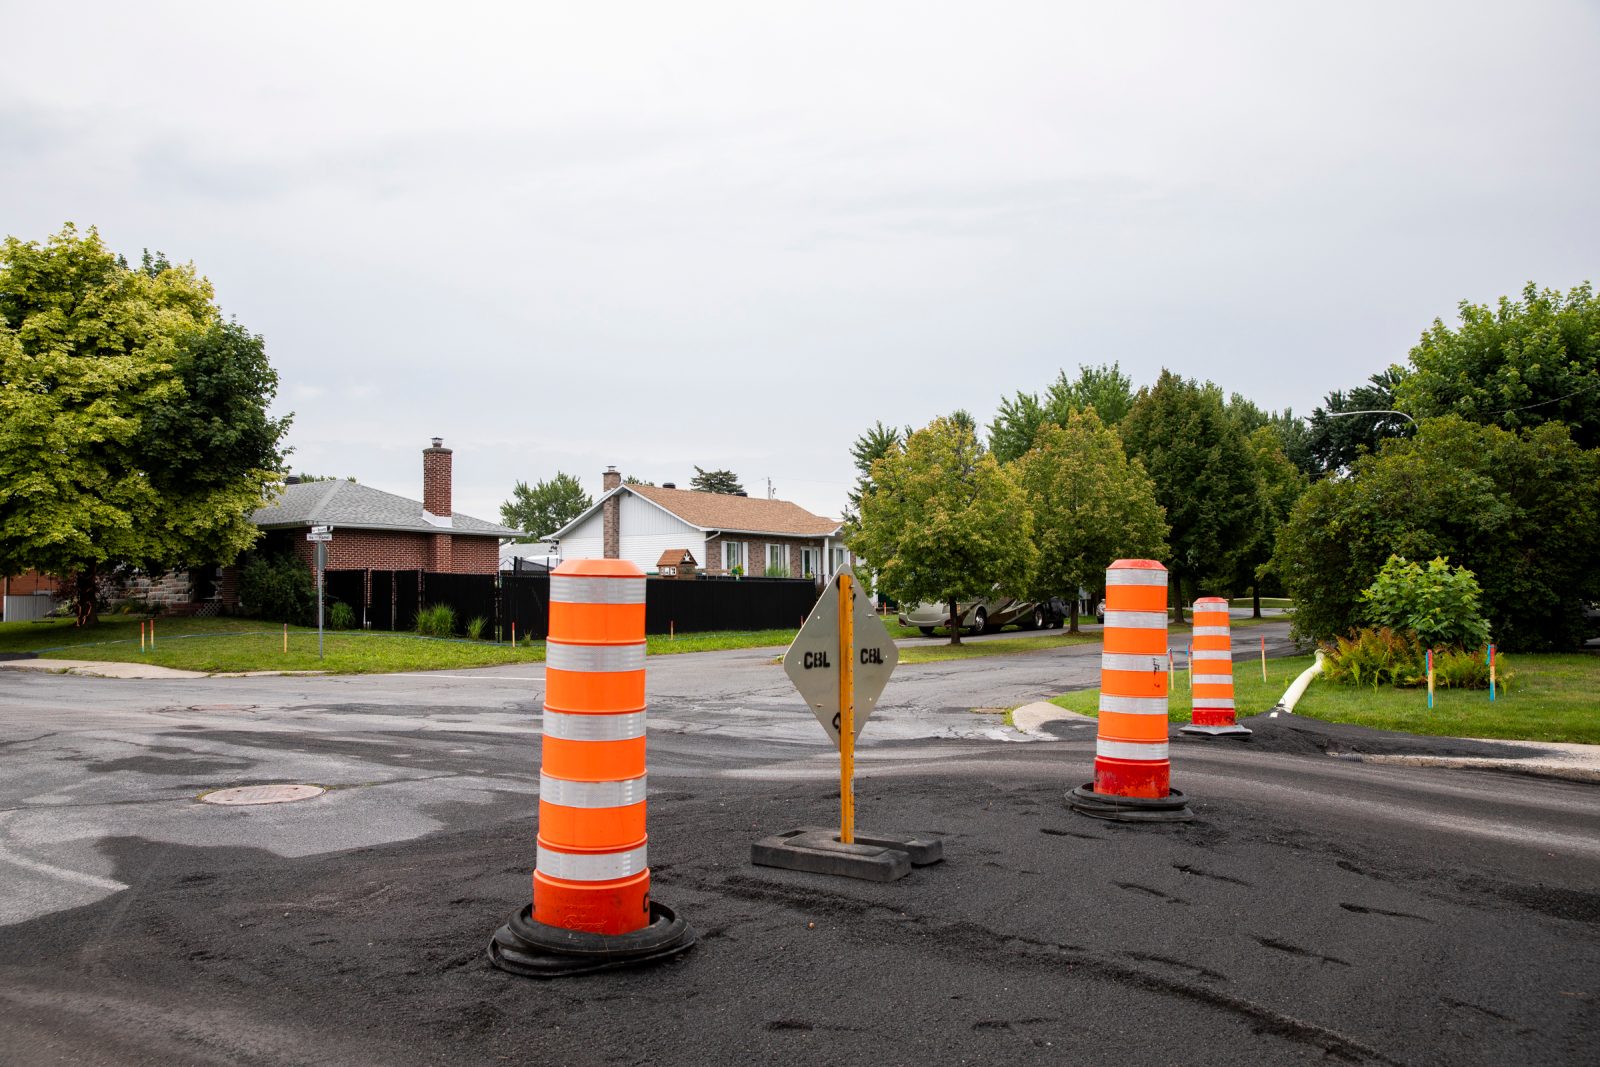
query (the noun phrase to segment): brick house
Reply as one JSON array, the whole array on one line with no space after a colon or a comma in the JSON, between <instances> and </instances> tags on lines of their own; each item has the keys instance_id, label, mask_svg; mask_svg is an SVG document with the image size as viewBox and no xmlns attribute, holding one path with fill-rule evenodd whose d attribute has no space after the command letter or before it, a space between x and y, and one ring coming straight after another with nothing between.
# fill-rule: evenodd
<instances>
[{"instance_id":1,"label":"brick house","mask_svg":"<svg viewBox=\"0 0 1600 1067\"><path fill-rule=\"evenodd\" d=\"M681 548L703 563L702 574L727 575L737 567L744 576L759 576L771 573L798 578L827 576L847 557L838 520L816 515L791 502L678 489L670 482L659 487L624 484L621 473L611 467L603 474L603 493L594 505L553 535L565 559L605 557L629 559L647 572L655 570L664 553Z\"/></svg>"},{"instance_id":2,"label":"brick house","mask_svg":"<svg viewBox=\"0 0 1600 1067\"><path fill-rule=\"evenodd\" d=\"M251 520L266 533L262 544L284 543L309 567L314 566L314 544L304 538L313 526L332 526L333 538L327 545L326 567L330 570L415 570L436 573L495 574L499 569L501 541L525 536L519 531L452 511L452 452L437 437L423 453L423 498L420 502L346 480L289 483L277 501L252 513Z\"/></svg>"}]
</instances>

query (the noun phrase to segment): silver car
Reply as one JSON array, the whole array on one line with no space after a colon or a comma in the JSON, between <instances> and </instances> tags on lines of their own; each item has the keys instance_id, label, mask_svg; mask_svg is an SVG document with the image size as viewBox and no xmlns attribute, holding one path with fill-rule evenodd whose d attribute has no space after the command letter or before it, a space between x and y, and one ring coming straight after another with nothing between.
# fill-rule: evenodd
<instances>
[{"instance_id":1,"label":"silver car","mask_svg":"<svg viewBox=\"0 0 1600 1067\"><path fill-rule=\"evenodd\" d=\"M994 598L957 602L961 630L977 635L1015 622L1023 629L1042 628L1050 623L1049 615L1043 605L997 594ZM924 602L901 610L899 620L902 625L916 627L925 636L932 636L936 628L946 627L949 622L949 603Z\"/></svg>"}]
</instances>

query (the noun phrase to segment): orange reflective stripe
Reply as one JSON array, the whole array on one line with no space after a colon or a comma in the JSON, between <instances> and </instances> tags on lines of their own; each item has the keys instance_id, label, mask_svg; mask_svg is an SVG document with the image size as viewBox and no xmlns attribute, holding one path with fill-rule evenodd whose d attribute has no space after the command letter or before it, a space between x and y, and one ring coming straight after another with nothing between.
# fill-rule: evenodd
<instances>
[{"instance_id":1,"label":"orange reflective stripe","mask_svg":"<svg viewBox=\"0 0 1600 1067\"><path fill-rule=\"evenodd\" d=\"M1105 597L1107 610L1152 611L1166 611L1167 590L1162 586L1128 586L1114 585L1107 588Z\"/></svg>"},{"instance_id":2,"label":"orange reflective stripe","mask_svg":"<svg viewBox=\"0 0 1600 1067\"><path fill-rule=\"evenodd\" d=\"M592 850L623 849L637 844L645 837L646 817L646 802L611 808L577 808L553 804L540 799L538 837L554 846L569 850Z\"/></svg>"},{"instance_id":3,"label":"orange reflective stripe","mask_svg":"<svg viewBox=\"0 0 1600 1067\"><path fill-rule=\"evenodd\" d=\"M552 639L580 643L608 644L638 642L644 631L645 605L577 604L556 602L551 604L549 635Z\"/></svg>"},{"instance_id":4,"label":"orange reflective stripe","mask_svg":"<svg viewBox=\"0 0 1600 1067\"><path fill-rule=\"evenodd\" d=\"M571 712L599 712L641 710L645 705L645 671L609 672L585 672L546 670L546 706L553 710Z\"/></svg>"},{"instance_id":5,"label":"orange reflective stripe","mask_svg":"<svg viewBox=\"0 0 1600 1067\"><path fill-rule=\"evenodd\" d=\"M1167 632L1163 629L1147 629L1107 628L1104 632L1103 651L1111 653L1132 653L1158 655L1164 659L1167 654Z\"/></svg>"},{"instance_id":6,"label":"orange reflective stripe","mask_svg":"<svg viewBox=\"0 0 1600 1067\"><path fill-rule=\"evenodd\" d=\"M1166 716L1150 715L1133 715L1102 711L1099 715L1099 725L1098 736L1107 740L1130 741L1152 741L1167 740L1169 733L1169 724Z\"/></svg>"},{"instance_id":7,"label":"orange reflective stripe","mask_svg":"<svg viewBox=\"0 0 1600 1067\"><path fill-rule=\"evenodd\" d=\"M1141 672L1101 670L1101 689L1103 693L1120 696L1153 697L1168 696L1168 676L1165 670L1157 672Z\"/></svg>"},{"instance_id":8,"label":"orange reflective stripe","mask_svg":"<svg viewBox=\"0 0 1600 1067\"><path fill-rule=\"evenodd\" d=\"M559 778L575 781L594 781L628 779L646 774L646 739L642 737L615 741L578 741L555 738L546 735L542 742L541 768L544 773Z\"/></svg>"}]
</instances>

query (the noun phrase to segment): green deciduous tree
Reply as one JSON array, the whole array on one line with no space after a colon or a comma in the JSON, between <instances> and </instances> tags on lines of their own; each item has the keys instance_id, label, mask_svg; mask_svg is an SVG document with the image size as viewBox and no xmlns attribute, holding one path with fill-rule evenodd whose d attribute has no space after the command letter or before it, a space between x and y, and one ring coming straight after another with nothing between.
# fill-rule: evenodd
<instances>
[{"instance_id":1,"label":"green deciduous tree","mask_svg":"<svg viewBox=\"0 0 1600 1067\"><path fill-rule=\"evenodd\" d=\"M1517 434L1451 417L1424 420L1417 438L1387 442L1380 453L1356 459L1347 477L1324 479L1308 488L1280 533L1273 566L1296 603L1294 628L1298 635L1322 640L1346 633L1363 621L1361 591L1371 585L1391 553L1410 559L1444 558L1475 573L1494 641L1509 651L1572 647L1583 640L1582 604L1600 598L1600 451L1581 450L1561 423L1549 423Z\"/></svg>"},{"instance_id":2,"label":"green deciduous tree","mask_svg":"<svg viewBox=\"0 0 1600 1067\"><path fill-rule=\"evenodd\" d=\"M188 265L173 268L160 253L131 270L106 248L95 230L80 235L71 224L44 244L7 238L0 253L0 573L32 568L77 578L80 625L93 621L95 575L123 562L148 569L232 562L259 534L248 518L280 481L281 440L289 421L265 414L278 385L260 338L220 316L211 286Z\"/></svg>"},{"instance_id":3,"label":"green deciduous tree","mask_svg":"<svg viewBox=\"0 0 1600 1067\"><path fill-rule=\"evenodd\" d=\"M530 536L523 541L546 539L592 506L593 500L582 488L576 477L558 471L553 478L540 481L531 487L523 481L516 481L511 499L501 505L501 517L505 525L524 531Z\"/></svg>"},{"instance_id":4,"label":"green deciduous tree","mask_svg":"<svg viewBox=\"0 0 1600 1067\"><path fill-rule=\"evenodd\" d=\"M959 644L956 602L986 595L996 584L1010 592L1026 589L1036 552L1031 541L1032 521L1025 497L1014 475L979 444L971 427L951 418L938 418L872 464L872 484L862 498L859 522L850 535L850 546L876 573L878 591L903 603L938 602L948 605L952 619L951 644Z\"/></svg>"},{"instance_id":5,"label":"green deciduous tree","mask_svg":"<svg viewBox=\"0 0 1600 1067\"><path fill-rule=\"evenodd\" d=\"M696 474L690 484L693 490L730 495L737 495L746 492L733 471L723 469L719 470L707 471L695 465Z\"/></svg>"},{"instance_id":6,"label":"green deciduous tree","mask_svg":"<svg viewBox=\"0 0 1600 1067\"><path fill-rule=\"evenodd\" d=\"M1064 425L1066 412L1084 410L1092 406L1104 424L1116 427L1132 408L1135 394L1130 379L1122 373L1118 362L1096 366L1080 365L1077 377L1069 381L1063 371L1046 393L1046 406L1056 424Z\"/></svg>"},{"instance_id":7,"label":"green deciduous tree","mask_svg":"<svg viewBox=\"0 0 1600 1067\"><path fill-rule=\"evenodd\" d=\"M1036 436L1042 427L1053 422L1038 394L1018 391L1013 398L1002 398L995 418L990 424L988 431L989 449L1003 464L1017 460L1033 447Z\"/></svg>"},{"instance_id":8,"label":"green deciduous tree","mask_svg":"<svg viewBox=\"0 0 1600 1067\"><path fill-rule=\"evenodd\" d=\"M1255 500L1248 535L1239 547L1234 564L1234 589L1251 588L1254 618L1261 617L1260 601L1262 581L1267 578L1278 534L1307 485L1307 478L1285 454L1279 429L1270 421L1256 429L1246 439L1256 484Z\"/></svg>"},{"instance_id":9,"label":"green deciduous tree","mask_svg":"<svg viewBox=\"0 0 1600 1067\"><path fill-rule=\"evenodd\" d=\"M1237 423L1226 414L1220 390L1211 384L1201 385L1163 370L1154 386L1141 390L1119 430L1130 455L1140 459L1154 483L1157 502L1164 508L1169 531L1169 566L1176 618L1181 622L1187 594L1197 593L1199 580L1225 581L1237 568L1237 557L1253 541L1258 505L1257 486L1251 454Z\"/></svg>"},{"instance_id":10,"label":"green deciduous tree","mask_svg":"<svg viewBox=\"0 0 1600 1067\"><path fill-rule=\"evenodd\" d=\"M1459 311L1460 325L1453 329L1436 319L1410 353L1411 371L1395 389L1400 405L1418 418L1448 414L1513 430L1552 421L1567 423L1574 441L1584 449L1600 447L1600 302L1587 282L1564 294L1554 290L1540 290L1530 281L1519 301L1503 296L1494 308L1462 302Z\"/></svg>"},{"instance_id":11,"label":"green deciduous tree","mask_svg":"<svg viewBox=\"0 0 1600 1067\"><path fill-rule=\"evenodd\" d=\"M1063 369L1043 395L1018 391L1011 399L1002 398L996 417L989 426L989 447L1003 463L1014 462L1030 449L1040 428L1047 425L1065 426L1070 413L1094 407L1103 424L1116 426L1131 407L1133 396L1131 382L1120 370L1118 363L1095 366L1081 365L1077 377L1069 380Z\"/></svg>"},{"instance_id":12,"label":"green deciduous tree","mask_svg":"<svg viewBox=\"0 0 1600 1067\"><path fill-rule=\"evenodd\" d=\"M1065 426L1047 425L1040 430L1031 449L1018 463L1020 481L1032 512L1038 557L1032 584L1033 600L1064 594L1071 602L1070 632L1078 632L1078 588L1100 591L1108 564L1118 558L1159 558L1166 554L1166 525L1150 479L1139 463L1128 459L1117 433L1102 423L1093 408L1070 412Z\"/></svg>"}]
</instances>

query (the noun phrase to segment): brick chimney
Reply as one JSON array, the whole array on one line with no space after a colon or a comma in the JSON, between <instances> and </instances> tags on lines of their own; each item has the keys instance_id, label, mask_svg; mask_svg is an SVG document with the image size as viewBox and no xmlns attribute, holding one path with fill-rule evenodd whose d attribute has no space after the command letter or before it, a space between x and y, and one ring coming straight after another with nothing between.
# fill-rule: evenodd
<instances>
[{"instance_id":1,"label":"brick chimney","mask_svg":"<svg viewBox=\"0 0 1600 1067\"><path fill-rule=\"evenodd\" d=\"M449 519L452 514L452 450L443 447L442 438L433 437L431 447L423 450L423 507L426 512L437 517Z\"/></svg>"},{"instance_id":2,"label":"brick chimney","mask_svg":"<svg viewBox=\"0 0 1600 1067\"><path fill-rule=\"evenodd\" d=\"M620 558L620 496L613 496L605 500L603 507L603 556L608 559ZM608 466L602 477L602 485L603 493L608 493L622 485L622 476L615 466Z\"/></svg>"}]
</instances>

